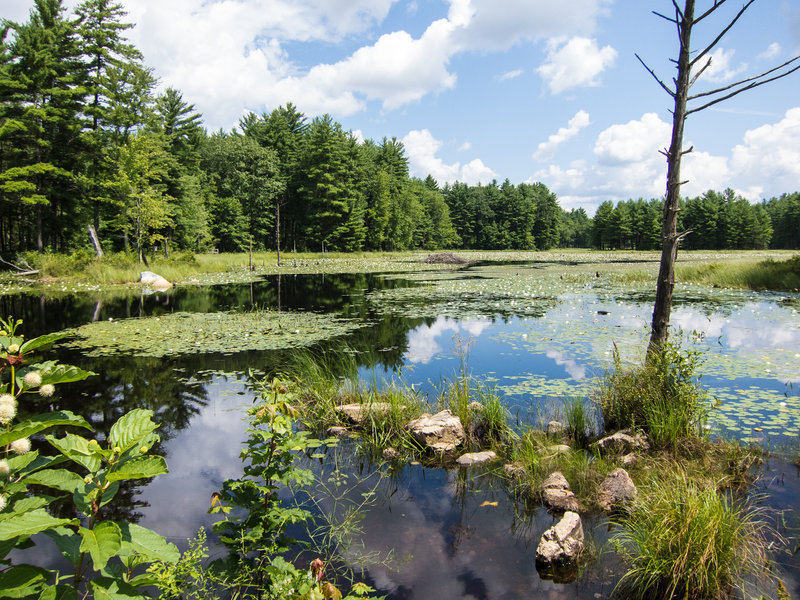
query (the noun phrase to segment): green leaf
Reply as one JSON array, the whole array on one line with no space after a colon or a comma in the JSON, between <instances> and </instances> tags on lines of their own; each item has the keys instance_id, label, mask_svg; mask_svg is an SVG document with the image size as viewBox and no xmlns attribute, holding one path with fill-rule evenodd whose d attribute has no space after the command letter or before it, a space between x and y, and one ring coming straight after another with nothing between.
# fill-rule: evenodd
<instances>
[{"instance_id":1,"label":"green leaf","mask_svg":"<svg viewBox=\"0 0 800 600\"><path fill-rule=\"evenodd\" d=\"M177 546L166 541L166 538L151 530L133 523L120 523L119 525L122 532L123 546L128 548L142 555L151 561L160 561L173 564L177 562L181 556Z\"/></svg>"},{"instance_id":2,"label":"green leaf","mask_svg":"<svg viewBox=\"0 0 800 600\"><path fill-rule=\"evenodd\" d=\"M0 447L4 446L16 440L31 436L42 431L55 426L66 425L81 427L92 430L91 425L82 417L76 415L69 411L55 411L53 412L37 415L15 425L10 431L6 432L0 433Z\"/></svg>"},{"instance_id":3,"label":"green leaf","mask_svg":"<svg viewBox=\"0 0 800 600\"><path fill-rule=\"evenodd\" d=\"M95 525L94 529L88 529L80 526L79 533L82 538L80 549L81 552L89 552L92 558L94 569L100 571L104 568L109 559L117 554L121 548L122 542L122 535L119 527L116 523L109 521L104 521Z\"/></svg>"},{"instance_id":4,"label":"green leaf","mask_svg":"<svg viewBox=\"0 0 800 600\"><path fill-rule=\"evenodd\" d=\"M134 409L123 416L112 426L109 435L109 441L112 447L120 447L122 454L139 443L144 438L153 432L159 425L152 421L153 411L145 409Z\"/></svg>"},{"instance_id":5,"label":"green leaf","mask_svg":"<svg viewBox=\"0 0 800 600\"><path fill-rule=\"evenodd\" d=\"M49 442L65 456L71 460L87 468L91 473L95 473L100 467L102 462L102 454L98 445L90 445L88 440L80 436L68 433L65 437L59 439L51 435L46 436L47 441Z\"/></svg>"},{"instance_id":6,"label":"green leaf","mask_svg":"<svg viewBox=\"0 0 800 600\"><path fill-rule=\"evenodd\" d=\"M56 364L42 368L39 372L42 378L42 385L49 384L53 385L84 380L90 376L96 375L96 373L89 371L85 371L77 367L71 365Z\"/></svg>"},{"instance_id":7,"label":"green leaf","mask_svg":"<svg viewBox=\"0 0 800 600\"><path fill-rule=\"evenodd\" d=\"M63 455L49 456L40 456L38 450L34 450L23 455L11 456L7 459L11 472L21 475L32 473L36 471L57 465L68 460Z\"/></svg>"},{"instance_id":8,"label":"green leaf","mask_svg":"<svg viewBox=\"0 0 800 600\"><path fill-rule=\"evenodd\" d=\"M47 506L50 500L48 498L40 496L30 496L28 497L24 497L14 502L10 511L6 511L0 512L0 521L5 521L17 515Z\"/></svg>"},{"instance_id":9,"label":"green leaf","mask_svg":"<svg viewBox=\"0 0 800 600\"><path fill-rule=\"evenodd\" d=\"M38 600L78 600L76 588L74 586L61 584L56 586L49 586L43 591Z\"/></svg>"},{"instance_id":10,"label":"green leaf","mask_svg":"<svg viewBox=\"0 0 800 600\"><path fill-rule=\"evenodd\" d=\"M84 484L83 478L71 471L64 469L45 469L29 475L22 480L27 484L37 484L67 492L72 493L80 486Z\"/></svg>"},{"instance_id":11,"label":"green leaf","mask_svg":"<svg viewBox=\"0 0 800 600\"><path fill-rule=\"evenodd\" d=\"M20 353L23 354L40 348L47 349L55 342L69 335L65 333L53 333L51 334L43 335L27 341L20 347Z\"/></svg>"},{"instance_id":12,"label":"green leaf","mask_svg":"<svg viewBox=\"0 0 800 600\"><path fill-rule=\"evenodd\" d=\"M90 584L94 595L95 600L143 600L147 598L138 589L123 581L107 577L99 577L92 580Z\"/></svg>"},{"instance_id":13,"label":"green leaf","mask_svg":"<svg viewBox=\"0 0 800 600\"><path fill-rule=\"evenodd\" d=\"M81 552L80 548L82 539L76 532L71 529L64 527L56 527L43 533L53 540L63 556L73 565L77 565L81 556Z\"/></svg>"},{"instance_id":14,"label":"green leaf","mask_svg":"<svg viewBox=\"0 0 800 600\"><path fill-rule=\"evenodd\" d=\"M0 540L8 540L19 536L30 535L41 532L60 526L74 524L76 520L54 518L41 508L20 514L14 514L12 517L0 522Z\"/></svg>"},{"instance_id":15,"label":"green leaf","mask_svg":"<svg viewBox=\"0 0 800 600\"><path fill-rule=\"evenodd\" d=\"M38 592L42 585L49 579L50 573L44 569L39 568L29 565L14 566L0 574L0 592L3 598L24 598Z\"/></svg>"},{"instance_id":16,"label":"green leaf","mask_svg":"<svg viewBox=\"0 0 800 600\"><path fill-rule=\"evenodd\" d=\"M106 473L106 481L113 481L135 479L148 478L167 473L168 471L166 462L163 457L155 455L153 456L145 456L135 457L120 464L113 471Z\"/></svg>"}]
</instances>

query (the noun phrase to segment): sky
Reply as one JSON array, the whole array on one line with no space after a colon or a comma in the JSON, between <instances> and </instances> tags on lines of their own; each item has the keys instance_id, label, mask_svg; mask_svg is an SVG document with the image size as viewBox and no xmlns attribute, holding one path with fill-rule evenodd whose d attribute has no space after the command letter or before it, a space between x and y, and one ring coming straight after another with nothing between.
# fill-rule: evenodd
<instances>
[{"instance_id":1,"label":"sky","mask_svg":"<svg viewBox=\"0 0 800 600\"><path fill-rule=\"evenodd\" d=\"M542 182L557 195L564 210L584 207L591 216L600 202L664 196L666 163L659 151L669 145L672 100L638 60L636 54L666 83L675 77L676 27L652 12L670 13L670 0L157 0L120 0L135 28L127 32L159 79L159 90L173 86L202 113L207 130L231 130L248 110L260 114L292 101L308 118L328 113L359 139L396 138L404 143L412 177L431 174L439 183ZM731 187L752 202L800 190L800 72L688 117L684 146L693 148L683 162L684 196ZM757 0L713 51L711 65L699 77L692 91L710 90L762 72L800 54L800 0ZM693 30L693 48L700 50L718 35L744 1L730 0ZM0 0L0 17L24 22L34 0ZM712 4L712 0L697 0L698 13ZM63 1L70 10L78 0Z\"/></svg>"}]
</instances>

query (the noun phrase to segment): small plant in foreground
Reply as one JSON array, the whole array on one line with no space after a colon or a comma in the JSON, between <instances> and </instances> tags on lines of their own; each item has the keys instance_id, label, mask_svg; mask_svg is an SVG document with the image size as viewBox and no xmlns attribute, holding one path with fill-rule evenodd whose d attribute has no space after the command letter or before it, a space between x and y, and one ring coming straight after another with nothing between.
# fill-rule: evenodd
<instances>
[{"instance_id":1,"label":"small plant in foreground","mask_svg":"<svg viewBox=\"0 0 800 600\"><path fill-rule=\"evenodd\" d=\"M728 495L720 493L714 483L702 482L689 476L680 467L673 467L653 478L647 486L640 487L640 495L628 514L620 517L616 523L621 529L612 540L631 567L618 584L615 594L625 598L657 599L678 598L692 599L729 597L735 589L769 577L767 552L772 534L759 509L732 500Z\"/></svg>"}]
</instances>

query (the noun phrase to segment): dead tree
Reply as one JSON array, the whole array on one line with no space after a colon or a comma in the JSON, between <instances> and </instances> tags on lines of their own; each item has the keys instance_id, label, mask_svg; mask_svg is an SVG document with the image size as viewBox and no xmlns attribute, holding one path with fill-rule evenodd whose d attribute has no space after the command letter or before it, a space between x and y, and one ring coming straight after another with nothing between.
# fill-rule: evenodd
<instances>
[{"instance_id":1,"label":"dead tree","mask_svg":"<svg viewBox=\"0 0 800 600\"><path fill-rule=\"evenodd\" d=\"M679 42L678 60L670 59L677 67L677 77L672 79L672 86L667 85L645 62L637 53L637 58L658 83L674 100L672 135L669 148L661 151L667 157L667 182L662 225L662 251L652 321L648 355L661 348L668 339L674 280L675 263L680 242L689 232L677 233L677 224L681 185L686 182L680 179L681 159L693 148L683 149L684 124L688 116L706 109L741 93L782 78L800 69L799 56L761 73L718 88L691 95L691 88L702 74L711 64L711 52L738 21L755 0L747 0L741 8L701 51L693 52L691 48L691 39L693 28L720 9L729 0L713 0L712 5L699 15L695 17L695 0L685 0L682 9L677 0L672 0L674 17L653 11L655 15L676 26Z\"/></svg>"}]
</instances>

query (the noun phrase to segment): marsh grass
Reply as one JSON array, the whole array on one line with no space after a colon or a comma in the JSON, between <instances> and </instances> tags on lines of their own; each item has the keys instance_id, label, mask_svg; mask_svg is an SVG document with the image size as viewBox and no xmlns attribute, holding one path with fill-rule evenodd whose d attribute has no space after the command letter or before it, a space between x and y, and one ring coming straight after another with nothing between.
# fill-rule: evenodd
<instances>
[{"instance_id":1,"label":"marsh grass","mask_svg":"<svg viewBox=\"0 0 800 600\"><path fill-rule=\"evenodd\" d=\"M607 373L599 386L592 394L592 398L601 411L606 431L625 429L643 429L657 448L675 450L687 438L702 435L708 408L707 394L700 384L696 372L700 354L692 351L686 352L667 344L662 351L652 356L643 364L628 368L623 366L616 348L614 352L614 369Z\"/></svg>"},{"instance_id":2,"label":"marsh grass","mask_svg":"<svg viewBox=\"0 0 800 600\"><path fill-rule=\"evenodd\" d=\"M631 566L614 591L618 597L647 599L672 598L727 598L737 588L756 583L769 576L767 571L769 546L775 535L768 526L762 510L719 491L717 483L689 474L680 465L674 464L669 468L651 470L651 480L639 487L639 496L628 514L619 516L614 524L621 529L613 538L614 545Z\"/></svg>"},{"instance_id":3,"label":"marsh grass","mask_svg":"<svg viewBox=\"0 0 800 600\"><path fill-rule=\"evenodd\" d=\"M681 266L676 271L676 276L682 281L701 283L718 287L751 289L757 290L795 291L800 290L800 254L784 260L769 259L757 261L750 259L741 259L736 261L720 262L714 262Z\"/></svg>"},{"instance_id":4,"label":"marsh grass","mask_svg":"<svg viewBox=\"0 0 800 600\"><path fill-rule=\"evenodd\" d=\"M565 416L565 421L566 433L575 448L586 448L589 442L594 436L596 432L596 420L593 415L590 408L582 397L578 396L563 399L563 409Z\"/></svg>"}]
</instances>

